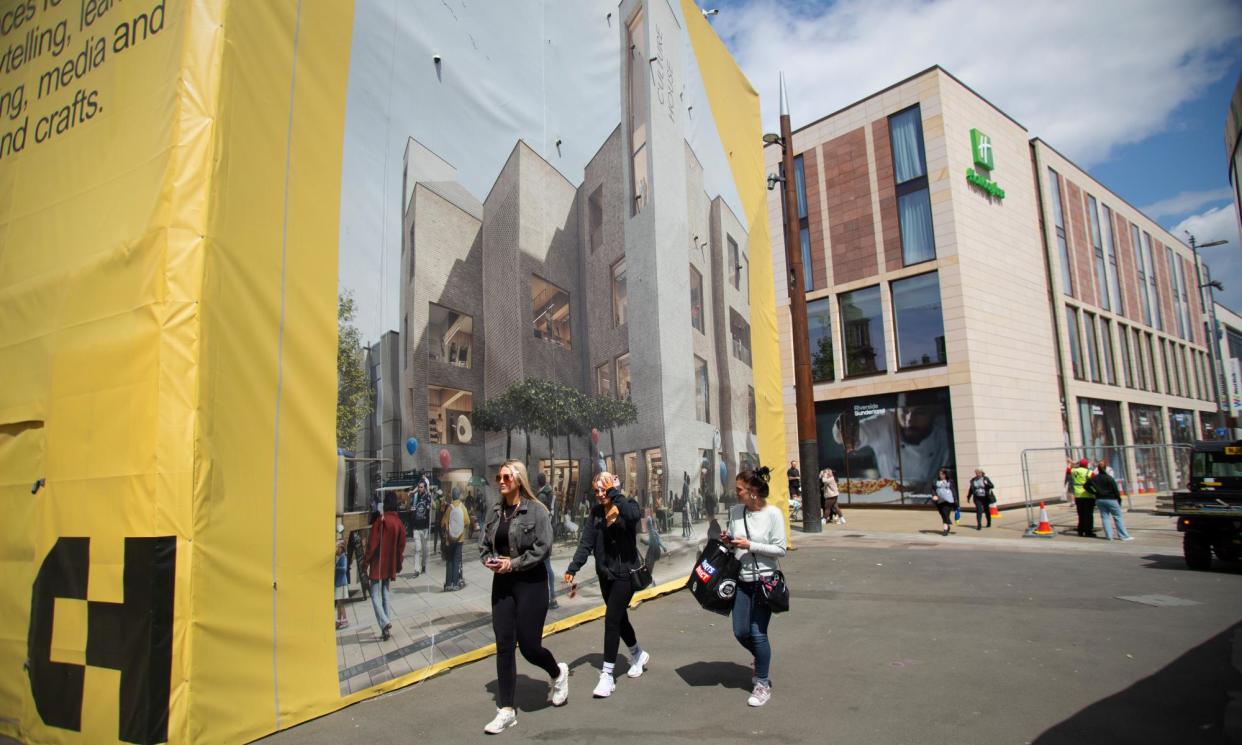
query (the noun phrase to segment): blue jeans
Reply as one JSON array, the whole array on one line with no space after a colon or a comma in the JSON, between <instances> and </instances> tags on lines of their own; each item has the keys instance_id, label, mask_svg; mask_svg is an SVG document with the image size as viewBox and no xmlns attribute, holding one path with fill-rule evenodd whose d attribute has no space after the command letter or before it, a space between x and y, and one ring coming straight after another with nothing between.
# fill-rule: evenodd
<instances>
[{"instance_id":1,"label":"blue jeans","mask_svg":"<svg viewBox=\"0 0 1242 745\"><path fill-rule=\"evenodd\" d=\"M769 673L771 658L771 649L768 639L767 632L771 616L771 609L757 598L760 592L757 585L739 582L732 611L733 632L736 638L754 656L755 675L760 682L769 683Z\"/></svg>"},{"instance_id":2,"label":"blue jeans","mask_svg":"<svg viewBox=\"0 0 1242 745\"><path fill-rule=\"evenodd\" d=\"M381 629L389 625L390 601L390 580L373 580L370 595L372 606Z\"/></svg>"},{"instance_id":3,"label":"blue jeans","mask_svg":"<svg viewBox=\"0 0 1242 745\"><path fill-rule=\"evenodd\" d=\"M1120 501L1108 499L1096 499L1097 505L1106 537L1111 541L1114 537L1114 532L1112 522L1115 522L1117 537L1122 539L1130 537L1125 527Z\"/></svg>"},{"instance_id":4,"label":"blue jeans","mask_svg":"<svg viewBox=\"0 0 1242 745\"><path fill-rule=\"evenodd\" d=\"M547 577L547 581L548 597L550 605L556 602L555 593L555 587L556 579L553 570L550 555L543 560L543 564Z\"/></svg>"}]
</instances>

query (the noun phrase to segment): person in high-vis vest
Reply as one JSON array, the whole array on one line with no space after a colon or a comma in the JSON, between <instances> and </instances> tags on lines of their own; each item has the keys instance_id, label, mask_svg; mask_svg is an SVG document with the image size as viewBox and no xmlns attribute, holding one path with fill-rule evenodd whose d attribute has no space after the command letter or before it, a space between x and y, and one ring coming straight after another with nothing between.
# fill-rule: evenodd
<instances>
[{"instance_id":1,"label":"person in high-vis vest","mask_svg":"<svg viewBox=\"0 0 1242 745\"><path fill-rule=\"evenodd\" d=\"M1089 463L1085 458L1080 460L1070 473L1070 483L1073 500L1077 510L1078 522L1076 529L1077 535L1081 537L1095 537L1094 522L1095 500L1094 496L1086 490L1087 481L1090 476Z\"/></svg>"}]
</instances>

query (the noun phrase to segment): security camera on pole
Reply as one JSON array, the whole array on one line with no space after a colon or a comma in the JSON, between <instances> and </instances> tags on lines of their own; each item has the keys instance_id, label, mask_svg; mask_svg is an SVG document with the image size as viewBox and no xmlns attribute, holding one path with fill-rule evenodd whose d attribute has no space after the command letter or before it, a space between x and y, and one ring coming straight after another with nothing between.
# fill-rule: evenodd
<instances>
[{"instance_id":1,"label":"security camera on pole","mask_svg":"<svg viewBox=\"0 0 1242 745\"><path fill-rule=\"evenodd\" d=\"M784 76L780 74L780 135L764 134L765 144L779 144L782 150L782 176L770 175L768 181L770 190L783 181L785 253L788 270L787 276L794 358L795 387L799 448L799 462L803 492L802 500L803 530L809 533L822 532L821 505L818 495L819 476L817 436L804 278L805 268L802 263L797 213L797 198L794 180L794 158L788 100Z\"/></svg>"}]
</instances>

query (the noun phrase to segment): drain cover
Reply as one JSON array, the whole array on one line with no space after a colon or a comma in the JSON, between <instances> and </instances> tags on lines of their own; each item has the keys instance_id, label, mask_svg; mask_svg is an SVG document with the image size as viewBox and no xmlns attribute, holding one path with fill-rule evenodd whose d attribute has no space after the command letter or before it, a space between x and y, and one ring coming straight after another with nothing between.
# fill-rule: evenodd
<instances>
[{"instance_id":1,"label":"drain cover","mask_svg":"<svg viewBox=\"0 0 1242 745\"><path fill-rule=\"evenodd\" d=\"M1153 594L1148 595L1130 596L1117 596L1117 599L1142 604L1159 607L1176 606L1192 606L1202 604L1198 602L1172 596Z\"/></svg>"}]
</instances>

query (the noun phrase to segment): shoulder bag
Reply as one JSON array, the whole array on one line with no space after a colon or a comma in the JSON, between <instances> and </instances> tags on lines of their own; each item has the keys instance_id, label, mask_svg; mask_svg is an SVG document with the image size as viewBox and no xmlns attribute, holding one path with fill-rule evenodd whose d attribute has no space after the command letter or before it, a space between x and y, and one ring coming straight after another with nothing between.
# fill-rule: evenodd
<instances>
[{"instance_id":1,"label":"shoulder bag","mask_svg":"<svg viewBox=\"0 0 1242 745\"><path fill-rule=\"evenodd\" d=\"M759 590L765 603L773 613L781 613L789 610L789 589L782 571L778 569L767 575L760 575L757 560L753 552L750 552L754 566ZM745 510L743 510L743 520L749 542L750 536Z\"/></svg>"}]
</instances>

